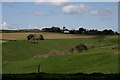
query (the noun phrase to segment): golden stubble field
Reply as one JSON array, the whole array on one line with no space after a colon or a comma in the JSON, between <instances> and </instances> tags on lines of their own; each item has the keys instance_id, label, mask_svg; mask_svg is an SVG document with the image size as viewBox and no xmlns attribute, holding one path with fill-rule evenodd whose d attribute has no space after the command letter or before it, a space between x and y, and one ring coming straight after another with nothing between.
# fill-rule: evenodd
<instances>
[{"instance_id":1,"label":"golden stubble field","mask_svg":"<svg viewBox=\"0 0 120 80\"><path fill-rule=\"evenodd\" d=\"M89 38L94 36L82 35L80 35L76 34L78 35L74 34L69 34L57 33L43 32L39 33L3 33L2 35L2 39L8 39L12 40L19 39L27 39L27 36L30 34L42 34L43 35L45 39L61 39L74 38Z\"/></svg>"}]
</instances>

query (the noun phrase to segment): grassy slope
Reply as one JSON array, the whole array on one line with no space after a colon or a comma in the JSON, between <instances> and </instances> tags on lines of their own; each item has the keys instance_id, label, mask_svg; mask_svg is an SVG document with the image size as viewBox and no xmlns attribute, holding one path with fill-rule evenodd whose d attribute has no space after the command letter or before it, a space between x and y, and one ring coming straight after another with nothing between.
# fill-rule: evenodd
<instances>
[{"instance_id":1,"label":"grassy slope","mask_svg":"<svg viewBox=\"0 0 120 80\"><path fill-rule=\"evenodd\" d=\"M15 42L13 42L3 43L3 68L3 73L26 73L37 72L37 67L39 63L41 66L41 70L42 72L59 73L75 73L79 72L90 73L94 72L113 73L117 73L118 59L118 55L114 53L118 50L112 50L112 47L116 45L115 43L108 43L108 41L104 41L103 38L102 36L98 36L100 37L85 39L60 39L48 40L40 41L38 45L36 45L32 44L27 41L22 40ZM84 43L93 44L96 46L108 44L111 44L111 46L109 46L98 48L91 49L83 53L71 55L58 56L44 59L31 60L30 58L36 55L45 54L52 50L59 50L61 51L70 49L80 43ZM103 40L101 43L98 43L98 39L101 40L99 39ZM8 61L6 64L4 61Z\"/></svg>"}]
</instances>

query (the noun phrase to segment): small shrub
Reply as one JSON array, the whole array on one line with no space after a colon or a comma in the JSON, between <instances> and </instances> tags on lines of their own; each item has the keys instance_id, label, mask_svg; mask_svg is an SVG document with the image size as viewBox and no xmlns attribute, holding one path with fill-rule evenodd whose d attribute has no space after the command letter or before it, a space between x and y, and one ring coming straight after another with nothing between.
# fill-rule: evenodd
<instances>
[{"instance_id":1,"label":"small shrub","mask_svg":"<svg viewBox=\"0 0 120 80\"><path fill-rule=\"evenodd\" d=\"M86 45L82 44L80 44L75 47L78 51L88 50L87 49Z\"/></svg>"},{"instance_id":2,"label":"small shrub","mask_svg":"<svg viewBox=\"0 0 120 80\"><path fill-rule=\"evenodd\" d=\"M35 35L31 34L27 36L27 39L30 40L44 40L44 39L43 35L39 35L33 34Z\"/></svg>"},{"instance_id":3,"label":"small shrub","mask_svg":"<svg viewBox=\"0 0 120 80\"><path fill-rule=\"evenodd\" d=\"M118 46L114 46L116 47L112 47L112 49L118 49Z\"/></svg>"},{"instance_id":4,"label":"small shrub","mask_svg":"<svg viewBox=\"0 0 120 80\"><path fill-rule=\"evenodd\" d=\"M98 40L99 44L101 41L102 40Z\"/></svg>"},{"instance_id":5,"label":"small shrub","mask_svg":"<svg viewBox=\"0 0 120 80\"><path fill-rule=\"evenodd\" d=\"M44 40L44 39L43 35L40 35L39 38L40 40Z\"/></svg>"},{"instance_id":6,"label":"small shrub","mask_svg":"<svg viewBox=\"0 0 120 80\"><path fill-rule=\"evenodd\" d=\"M32 34L31 34L27 36L28 41L29 40L35 36Z\"/></svg>"}]
</instances>

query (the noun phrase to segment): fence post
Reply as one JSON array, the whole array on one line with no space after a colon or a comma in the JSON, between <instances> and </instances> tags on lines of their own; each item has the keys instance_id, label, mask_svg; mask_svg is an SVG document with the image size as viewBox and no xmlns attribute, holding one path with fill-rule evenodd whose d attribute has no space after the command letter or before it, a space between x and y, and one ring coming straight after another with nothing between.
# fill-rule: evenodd
<instances>
[{"instance_id":1,"label":"fence post","mask_svg":"<svg viewBox=\"0 0 120 80\"><path fill-rule=\"evenodd\" d=\"M38 66L38 75L40 72L40 63Z\"/></svg>"}]
</instances>

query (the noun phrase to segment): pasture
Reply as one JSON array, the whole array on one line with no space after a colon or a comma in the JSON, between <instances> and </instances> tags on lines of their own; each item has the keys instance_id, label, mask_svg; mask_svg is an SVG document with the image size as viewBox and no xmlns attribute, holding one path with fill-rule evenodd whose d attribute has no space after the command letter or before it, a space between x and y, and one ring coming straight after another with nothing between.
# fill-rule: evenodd
<instances>
[{"instance_id":1,"label":"pasture","mask_svg":"<svg viewBox=\"0 0 120 80\"><path fill-rule=\"evenodd\" d=\"M63 73L61 74L68 73L92 73L96 72L103 73L118 73L118 49L111 49L119 44L117 44L118 40L118 36L100 36L96 35L95 37L90 37L83 35L85 36L81 38L82 35L65 34L55 33L45 33L43 34L47 34L43 36L47 38L44 39L46 40L37 41L40 43L38 44L33 44L26 40L25 39L23 36L19 38L19 35L28 35L30 33L16 33L18 36L17 41L4 42L2 48L2 56L3 72L4 74L11 73L18 73L16 74L25 73L33 73L33 72L37 73L38 66L40 63L40 70L41 72L50 73ZM44 54L46 54L53 50L62 51L68 50L81 43L84 44L84 43L88 44L92 44L96 47L81 53L67 55L57 56L46 58L44 58L32 59L32 57ZM3 34L3 39L17 39L12 37L7 38L5 35L9 34L10 36L11 34L15 35L15 33L14 33L7 33ZM52 35L50 36L52 37L47 37L47 35ZM64 39L63 35L67 37ZM56 36L56 37L54 36L55 34ZM60 39L57 38L62 38ZM100 40L101 42L98 41Z\"/></svg>"}]
</instances>

